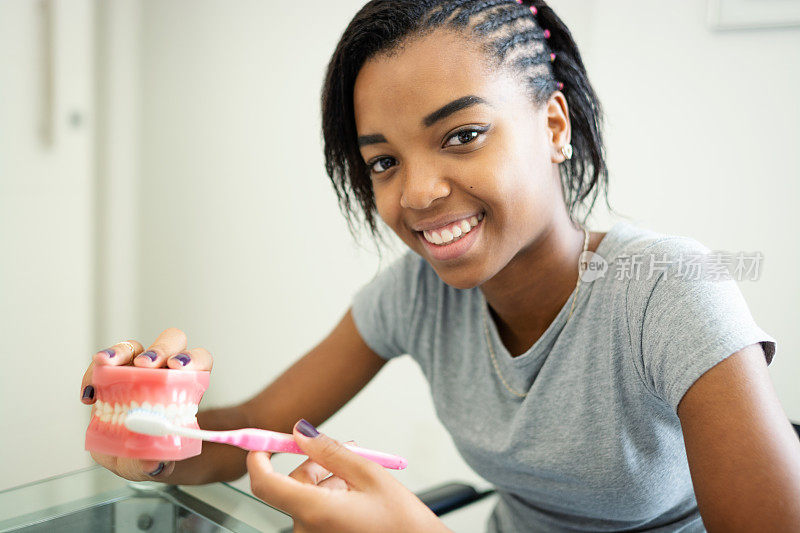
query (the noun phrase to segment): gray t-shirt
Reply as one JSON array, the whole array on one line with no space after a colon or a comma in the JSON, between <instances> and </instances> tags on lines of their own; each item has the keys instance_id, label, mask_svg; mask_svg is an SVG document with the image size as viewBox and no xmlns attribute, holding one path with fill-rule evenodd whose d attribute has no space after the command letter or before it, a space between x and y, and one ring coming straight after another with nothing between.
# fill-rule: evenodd
<instances>
[{"instance_id":1,"label":"gray t-shirt","mask_svg":"<svg viewBox=\"0 0 800 533\"><path fill-rule=\"evenodd\" d=\"M488 351L482 316L487 304L480 289L456 289L444 283L426 261L410 250L357 292L351 305L355 324L367 345L385 359L409 353L420 366L429 383L436 414L466 462L497 489L499 500L486 525L489 532L646 530L651 531L704 531L692 486L677 408L684 393L704 372L743 347L760 342L770 364L777 342L755 323L735 279L714 279L714 254L693 238L661 234L620 220L605 236L595 252L607 262L606 276L581 283L572 317L566 322L574 292L547 330L525 353L512 358L500 339L494 321L489 317L489 335L501 373L513 389L529 393L522 399L509 392L499 378Z\"/></svg>"}]
</instances>

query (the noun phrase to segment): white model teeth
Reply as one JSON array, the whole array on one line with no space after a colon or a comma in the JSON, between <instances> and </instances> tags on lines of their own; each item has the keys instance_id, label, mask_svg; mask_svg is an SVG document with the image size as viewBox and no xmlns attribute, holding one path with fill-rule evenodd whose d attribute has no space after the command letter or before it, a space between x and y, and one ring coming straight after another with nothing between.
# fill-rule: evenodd
<instances>
[{"instance_id":1,"label":"white model teeth","mask_svg":"<svg viewBox=\"0 0 800 533\"><path fill-rule=\"evenodd\" d=\"M476 226L483 217L483 212L475 216L466 218L451 224L444 229L438 231L427 230L423 231L424 238L430 243L439 245L448 244L460 238L468 233Z\"/></svg>"},{"instance_id":2,"label":"white model teeth","mask_svg":"<svg viewBox=\"0 0 800 533\"><path fill-rule=\"evenodd\" d=\"M195 416L199 410L197 404L168 404L170 405L157 404L153 405L148 402L142 402L141 408L155 412L165 416L171 423L179 425L188 425L195 421ZM101 400L97 400L95 404L95 411L94 416L104 422L116 425L123 424L128 412L141 406L133 400L130 404L105 402Z\"/></svg>"}]
</instances>

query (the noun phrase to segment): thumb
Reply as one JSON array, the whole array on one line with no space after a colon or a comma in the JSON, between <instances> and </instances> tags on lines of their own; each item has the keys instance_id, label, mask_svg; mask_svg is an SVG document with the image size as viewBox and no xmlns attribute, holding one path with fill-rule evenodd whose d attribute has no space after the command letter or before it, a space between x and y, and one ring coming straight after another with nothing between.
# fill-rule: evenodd
<instances>
[{"instance_id":1,"label":"thumb","mask_svg":"<svg viewBox=\"0 0 800 533\"><path fill-rule=\"evenodd\" d=\"M256 497L292 516L300 512L303 508L319 506L323 497L316 486L301 482L291 477L276 473L270 462L271 454L263 451L250 451L247 456L246 463L251 482L251 490Z\"/></svg>"},{"instance_id":2,"label":"thumb","mask_svg":"<svg viewBox=\"0 0 800 533\"><path fill-rule=\"evenodd\" d=\"M312 425L303 418L294 425L293 435L298 445L308 457L331 472L331 473L344 480L351 486L357 489L362 490L373 485L382 469L379 465L351 451L338 441L320 432Z\"/></svg>"}]
</instances>

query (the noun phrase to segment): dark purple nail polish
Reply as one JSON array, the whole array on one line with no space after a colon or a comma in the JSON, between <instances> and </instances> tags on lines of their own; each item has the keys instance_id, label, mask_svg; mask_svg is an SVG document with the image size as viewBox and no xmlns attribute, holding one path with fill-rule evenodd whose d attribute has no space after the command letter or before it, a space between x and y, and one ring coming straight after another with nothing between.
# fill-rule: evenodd
<instances>
[{"instance_id":1,"label":"dark purple nail polish","mask_svg":"<svg viewBox=\"0 0 800 533\"><path fill-rule=\"evenodd\" d=\"M94 398L95 391L93 386L92 385L88 385L83 390L81 399L83 400L92 399Z\"/></svg>"},{"instance_id":2,"label":"dark purple nail polish","mask_svg":"<svg viewBox=\"0 0 800 533\"><path fill-rule=\"evenodd\" d=\"M115 356L115 350L110 348L108 349L102 350L101 353L105 353L107 354L109 358L111 358Z\"/></svg>"},{"instance_id":3,"label":"dark purple nail polish","mask_svg":"<svg viewBox=\"0 0 800 533\"><path fill-rule=\"evenodd\" d=\"M157 358L157 354L153 351L146 351L139 355L141 355L147 357L152 361L153 361L154 363Z\"/></svg>"},{"instance_id":4,"label":"dark purple nail polish","mask_svg":"<svg viewBox=\"0 0 800 533\"><path fill-rule=\"evenodd\" d=\"M156 469L149 473L147 474L152 477L159 475L164 469L166 465L166 463L164 462L160 462L157 467Z\"/></svg>"},{"instance_id":5,"label":"dark purple nail polish","mask_svg":"<svg viewBox=\"0 0 800 533\"><path fill-rule=\"evenodd\" d=\"M320 434L315 427L307 421L305 419L301 419L297 424L297 428L299 432L308 437L312 438L316 437Z\"/></svg>"},{"instance_id":6,"label":"dark purple nail polish","mask_svg":"<svg viewBox=\"0 0 800 533\"><path fill-rule=\"evenodd\" d=\"M190 356L188 354L182 353L175 356L174 359L178 361L183 365L181 366L186 366L191 360Z\"/></svg>"}]
</instances>

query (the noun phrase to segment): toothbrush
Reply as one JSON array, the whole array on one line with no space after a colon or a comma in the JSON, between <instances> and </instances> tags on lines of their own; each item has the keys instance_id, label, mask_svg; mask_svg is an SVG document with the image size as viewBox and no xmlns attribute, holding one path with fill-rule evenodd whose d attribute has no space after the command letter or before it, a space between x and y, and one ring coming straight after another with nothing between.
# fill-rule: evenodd
<instances>
[{"instance_id":1,"label":"toothbrush","mask_svg":"<svg viewBox=\"0 0 800 533\"><path fill-rule=\"evenodd\" d=\"M293 435L274 431L251 428L227 431L213 431L181 427L170 422L163 414L142 408L128 410L124 423L127 429L133 432L154 436L177 435L190 438L233 445L248 450L291 453L305 455L304 451L296 444ZM357 454L387 468L401 470L407 466L407 460L399 456L346 444L342 445Z\"/></svg>"}]
</instances>

